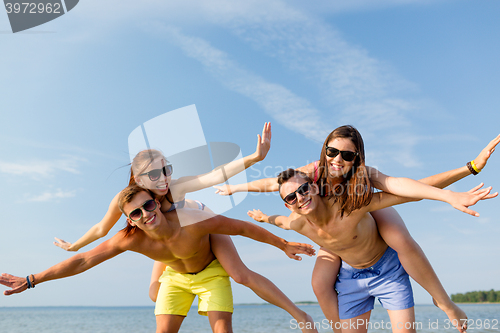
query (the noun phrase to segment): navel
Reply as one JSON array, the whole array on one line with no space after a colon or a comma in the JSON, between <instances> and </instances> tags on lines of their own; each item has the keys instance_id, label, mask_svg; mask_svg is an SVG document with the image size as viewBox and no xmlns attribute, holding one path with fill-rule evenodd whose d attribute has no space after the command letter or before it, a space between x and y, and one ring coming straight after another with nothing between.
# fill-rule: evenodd
<instances>
[{"instance_id":1,"label":"navel","mask_svg":"<svg viewBox=\"0 0 500 333\"><path fill-rule=\"evenodd\" d=\"M352 238L355 239L359 236L356 235Z\"/></svg>"}]
</instances>

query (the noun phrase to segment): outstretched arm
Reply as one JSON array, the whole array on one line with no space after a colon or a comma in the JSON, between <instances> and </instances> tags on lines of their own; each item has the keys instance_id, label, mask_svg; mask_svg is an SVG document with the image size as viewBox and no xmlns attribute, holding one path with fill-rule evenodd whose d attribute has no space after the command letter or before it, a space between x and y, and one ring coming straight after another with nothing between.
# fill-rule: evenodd
<instances>
[{"instance_id":1,"label":"outstretched arm","mask_svg":"<svg viewBox=\"0 0 500 333\"><path fill-rule=\"evenodd\" d=\"M262 161L266 156L270 148L271 140L271 123L265 123L262 133L262 136L258 134L258 139L256 151L252 154L224 165L216 168L210 172L202 175L183 177L177 180L172 186L175 186L176 195L183 195L187 193L196 191L222 183L256 163Z\"/></svg>"},{"instance_id":2,"label":"outstretched arm","mask_svg":"<svg viewBox=\"0 0 500 333\"><path fill-rule=\"evenodd\" d=\"M481 190L482 184L474 188L467 192L460 192L446 191L446 194L451 202L457 203L454 207L468 214L478 217L480 214L468 208L476 203L480 200L488 199L496 197L499 193L489 194L491 190L491 187ZM365 212L369 212L395 205L401 204L406 202L415 201L414 199L399 196L385 192L375 193L369 205L361 209Z\"/></svg>"},{"instance_id":3,"label":"outstretched arm","mask_svg":"<svg viewBox=\"0 0 500 333\"><path fill-rule=\"evenodd\" d=\"M273 192L278 191L279 187L276 176L273 178L266 178L257 180L247 183L241 184L229 185L213 186L216 190L215 194L224 195L231 195L238 192Z\"/></svg>"},{"instance_id":4,"label":"outstretched arm","mask_svg":"<svg viewBox=\"0 0 500 333\"><path fill-rule=\"evenodd\" d=\"M256 221L259 222L269 223L270 224L275 225L281 228L286 230L290 230L290 222L289 217L277 215L269 216L257 209L253 209L255 210L249 211L247 212L247 216L248 215Z\"/></svg>"},{"instance_id":5,"label":"outstretched arm","mask_svg":"<svg viewBox=\"0 0 500 333\"><path fill-rule=\"evenodd\" d=\"M375 187L389 193L415 199L425 199L438 200L450 203L455 208L473 215L478 216L477 213L467 208L477 202L478 196L482 199L491 198L497 195L495 194L483 197L481 195L484 190L473 192L457 193L441 189L471 173L465 165L464 167L452 170L417 181L408 178L396 177L390 177L372 168L369 168L370 177ZM484 168L491 154L495 149L496 145L500 142L500 134L485 147L474 161L476 166L480 169Z\"/></svg>"},{"instance_id":6,"label":"outstretched arm","mask_svg":"<svg viewBox=\"0 0 500 333\"><path fill-rule=\"evenodd\" d=\"M70 251L77 251L81 248L93 242L102 237L106 236L109 231L116 223L120 218L122 214L118 206L118 199L119 193L113 199L110 204L108 210L103 219L92 227L79 239L74 243L70 243L56 237L55 238L56 242L53 244L65 250Z\"/></svg>"},{"instance_id":7,"label":"outstretched arm","mask_svg":"<svg viewBox=\"0 0 500 333\"><path fill-rule=\"evenodd\" d=\"M115 256L125 251L116 246L116 237L119 235L115 235L113 238L101 244L95 248L85 253L77 254L70 258L62 262L51 267L43 272L32 275L34 279L29 281L35 283L35 285L48 281L67 277L79 274ZM12 289L4 291L4 295L9 295L22 292L28 289L28 283L26 278L18 277L9 274L3 273L0 278L0 283Z\"/></svg>"},{"instance_id":8,"label":"outstretched arm","mask_svg":"<svg viewBox=\"0 0 500 333\"><path fill-rule=\"evenodd\" d=\"M442 189L471 174L467 166L462 167L448 171L419 180L421 182L433 186L437 187ZM487 162L491 155L495 150L496 146L500 143L500 135L499 135L489 143L479 154L473 161L478 169L481 170L486 166Z\"/></svg>"},{"instance_id":9,"label":"outstretched arm","mask_svg":"<svg viewBox=\"0 0 500 333\"><path fill-rule=\"evenodd\" d=\"M244 236L260 242L269 244L283 250L287 255L289 257L296 260L302 260L297 254L314 255L315 252L312 245L308 244L289 242L252 223L225 217L221 215L216 216L203 222L196 223L197 228L196 231L202 234L215 234L238 235Z\"/></svg>"},{"instance_id":10,"label":"outstretched arm","mask_svg":"<svg viewBox=\"0 0 500 333\"><path fill-rule=\"evenodd\" d=\"M277 177L270 178L265 178L242 184L230 185L212 186L217 189L216 194L223 195L231 195L238 192L274 192L279 190L279 186L277 182ZM312 179L314 179L315 167L315 161L309 164L304 166L296 169L305 173Z\"/></svg>"}]
</instances>

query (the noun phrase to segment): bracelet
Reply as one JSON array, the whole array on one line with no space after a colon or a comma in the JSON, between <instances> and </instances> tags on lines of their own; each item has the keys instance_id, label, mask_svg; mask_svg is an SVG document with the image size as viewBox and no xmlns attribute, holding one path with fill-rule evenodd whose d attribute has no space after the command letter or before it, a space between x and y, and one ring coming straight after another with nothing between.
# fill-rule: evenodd
<instances>
[{"instance_id":1,"label":"bracelet","mask_svg":"<svg viewBox=\"0 0 500 333\"><path fill-rule=\"evenodd\" d=\"M477 173L481 172L481 170L477 168L477 165L476 167L475 163L473 159L471 162L471 165L473 168Z\"/></svg>"},{"instance_id":2,"label":"bracelet","mask_svg":"<svg viewBox=\"0 0 500 333\"><path fill-rule=\"evenodd\" d=\"M35 279L33 274L26 276L26 280L28 285L27 289L35 288ZM30 281L30 275L31 277L33 281Z\"/></svg>"},{"instance_id":3,"label":"bracelet","mask_svg":"<svg viewBox=\"0 0 500 333\"><path fill-rule=\"evenodd\" d=\"M467 165L467 167L471 173L471 174L476 175L478 174L478 170L477 172L474 167L473 167L471 162L467 162L466 167Z\"/></svg>"},{"instance_id":4,"label":"bracelet","mask_svg":"<svg viewBox=\"0 0 500 333\"><path fill-rule=\"evenodd\" d=\"M26 277L27 284L27 286L28 284L27 289L31 289L32 287L31 282L29 278L29 276Z\"/></svg>"}]
</instances>

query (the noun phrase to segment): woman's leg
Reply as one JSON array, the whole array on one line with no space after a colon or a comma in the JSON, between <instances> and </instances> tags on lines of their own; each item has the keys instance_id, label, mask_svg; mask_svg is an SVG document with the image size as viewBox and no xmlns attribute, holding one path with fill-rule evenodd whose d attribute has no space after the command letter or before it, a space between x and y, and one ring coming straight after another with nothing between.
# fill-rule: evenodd
<instances>
[{"instance_id":1,"label":"woman's leg","mask_svg":"<svg viewBox=\"0 0 500 333\"><path fill-rule=\"evenodd\" d=\"M321 308L330 325L334 332L342 332L341 330L338 307L337 293L334 287L341 264L341 258L326 249L322 248L318 252L317 257L312 276L312 287Z\"/></svg>"},{"instance_id":2,"label":"woman's leg","mask_svg":"<svg viewBox=\"0 0 500 333\"><path fill-rule=\"evenodd\" d=\"M397 252L401 263L408 274L427 291L433 298L434 303L442 310L446 313L452 323L459 323L456 328L461 332L466 330L467 315L454 303L453 303L443 287L426 256L420 247L410 235L402 219L394 208L390 207L371 213L377 224L379 232L386 243Z\"/></svg>"},{"instance_id":3,"label":"woman's leg","mask_svg":"<svg viewBox=\"0 0 500 333\"><path fill-rule=\"evenodd\" d=\"M390 318L392 330L393 333L416 333L416 327L415 318L414 307L410 307L412 308L401 310L387 310Z\"/></svg>"},{"instance_id":4,"label":"woman's leg","mask_svg":"<svg viewBox=\"0 0 500 333\"><path fill-rule=\"evenodd\" d=\"M155 261L152 272L150 284L149 289L149 295L150 299L154 302L156 302L158 291L160 287L160 284L159 279L166 267L166 265L160 262L156 261Z\"/></svg>"},{"instance_id":5,"label":"woman's leg","mask_svg":"<svg viewBox=\"0 0 500 333\"><path fill-rule=\"evenodd\" d=\"M210 235L212 250L213 252L225 270L235 282L246 286L251 289L260 297L266 301L283 309L295 318L300 327L306 327L301 332L318 332L314 327L313 319L308 314L301 310L277 287L268 279L248 269L242 261L238 254L230 237L226 235L214 234ZM307 327L313 327L313 329L307 329Z\"/></svg>"}]
</instances>

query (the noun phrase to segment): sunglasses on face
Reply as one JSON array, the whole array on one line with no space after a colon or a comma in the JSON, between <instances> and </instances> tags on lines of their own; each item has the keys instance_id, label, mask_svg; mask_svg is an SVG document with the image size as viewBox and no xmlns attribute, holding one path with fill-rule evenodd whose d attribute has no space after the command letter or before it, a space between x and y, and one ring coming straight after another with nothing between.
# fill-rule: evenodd
<instances>
[{"instance_id":1,"label":"sunglasses on face","mask_svg":"<svg viewBox=\"0 0 500 333\"><path fill-rule=\"evenodd\" d=\"M310 184L311 183L307 182L297 188L297 190L285 196L283 199L286 203L290 205L294 205L297 201L297 193L303 196L304 195L308 194L310 191Z\"/></svg>"},{"instance_id":2,"label":"sunglasses on face","mask_svg":"<svg viewBox=\"0 0 500 333\"><path fill-rule=\"evenodd\" d=\"M347 151L341 151L333 147L331 147L325 146L326 154L328 157L335 158L340 153L343 160L347 162L350 162L354 160L358 154L357 152Z\"/></svg>"},{"instance_id":3,"label":"sunglasses on face","mask_svg":"<svg viewBox=\"0 0 500 333\"><path fill-rule=\"evenodd\" d=\"M130 213L128 217L129 219L135 222L140 220L143 216L143 210L150 212L154 211L156 209L157 205L156 201L153 199L149 199L151 200L146 201L142 206L135 209L131 212Z\"/></svg>"},{"instance_id":4,"label":"sunglasses on face","mask_svg":"<svg viewBox=\"0 0 500 333\"><path fill-rule=\"evenodd\" d=\"M167 177L171 175L173 171L173 168L171 164L163 166L161 169L155 169L151 170L148 172L140 174L139 176L148 175L149 179L152 181L156 181L160 178L162 171L165 177Z\"/></svg>"}]
</instances>

